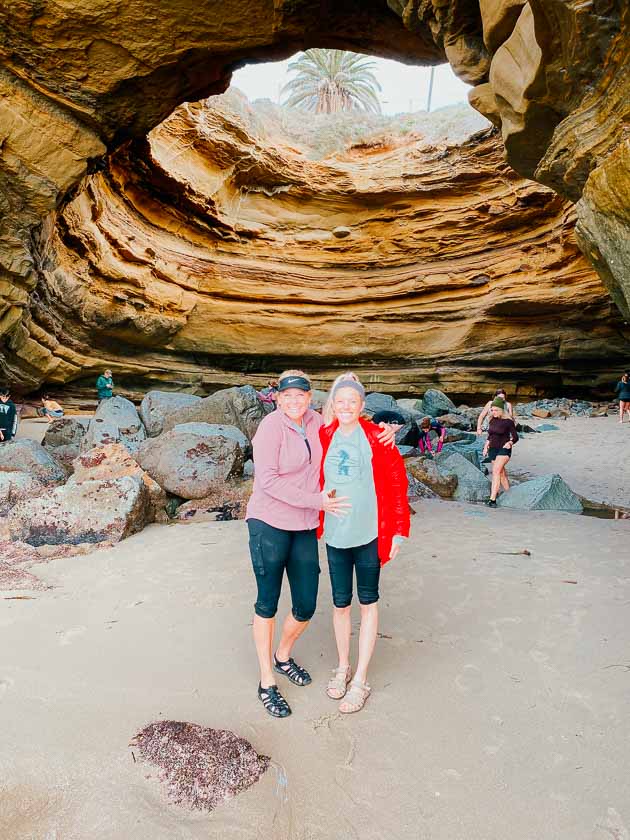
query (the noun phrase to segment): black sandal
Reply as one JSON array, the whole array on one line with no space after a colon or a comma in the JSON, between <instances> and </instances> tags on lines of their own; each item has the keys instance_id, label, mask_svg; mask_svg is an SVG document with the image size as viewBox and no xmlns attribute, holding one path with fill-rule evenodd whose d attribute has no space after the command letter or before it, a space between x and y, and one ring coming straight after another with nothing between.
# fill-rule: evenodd
<instances>
[{"instance_id":1,"label":"black sandal","mask_svg":"<svg viewBox=\"0 0 630 840\"><path fill-rule=\"evenodd\" d=\"M258 693L258 699L262 702L265 709L270 715L276 718L283 718L292 714L291 709L287 702L278 689L277 685L272 685L264 689L259 682Z\"/></svg>"},{"instance_id":2,"label":"black sandal","mask_svg":"<svg viewBox=\"0 0 630 840\"><path fill-rule=\"evenodd\" d=\"M274 662L274 671L284 675L294 684L300 686L305 686L311 683L312 679L307 670L297 665L291 657L285 663L278 660L274 653L273 664Z\"/></svg>"}]
</instances>

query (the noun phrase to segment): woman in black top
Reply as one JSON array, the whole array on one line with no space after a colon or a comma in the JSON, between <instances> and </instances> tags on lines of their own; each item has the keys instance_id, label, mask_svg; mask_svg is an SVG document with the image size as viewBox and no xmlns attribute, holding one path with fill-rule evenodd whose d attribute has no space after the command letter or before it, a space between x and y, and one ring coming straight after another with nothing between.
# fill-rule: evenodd
<instances>
[{"instance_id":1,"label":"woman in black top","mask_svg":"<svg viewBox=\"0 0 630 840\"><path fill-rule=\"evenodd\" d=\"M616 387L615 392L619 399L619 423L623 423L623 416L626 411L630 416L630 373L624 373Z\"/></svg>"},{"instance_id":2,"label":"woman in black top","mask_svg":"<svg viewBox=\"0 0 630 840\"><path fill-rule=\"evenodd\" d=\"M488 428L488 437L483 450L484 457L488 456L493 465L491 492L490 500L486 503L492 507L496 507L496 500L500 486L505 491L509 490L510 486L506 471L506 466L511 456L512 445L519 440L517 431L513 420L504 414L505 402L500 398L495 398L492 403L491 410L491 417Z\"/></svg>"}]
</instances>

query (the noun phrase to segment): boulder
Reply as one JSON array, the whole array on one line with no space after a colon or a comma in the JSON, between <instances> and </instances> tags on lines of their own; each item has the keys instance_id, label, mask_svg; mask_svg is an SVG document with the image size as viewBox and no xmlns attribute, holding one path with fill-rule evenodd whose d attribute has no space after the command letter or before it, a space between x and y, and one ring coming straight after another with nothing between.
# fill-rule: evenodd
<instances>
[{"instance_id":1,"label":"boulder","mask_svg":"<svg viewBox=\"0 0 630 840\"><path fill-rule=\"evenodd\" d=\"M536 430L539 432L555 431L559 430L559 427L553 424L549 423L545 423L538 425Z\"/></svg>"},{"instance_id":2,"label":"boulder","mask_svg":"<svg viewBox=\"0 0 630 840\"><path fill-rule=\"evenodd\" d=\"M14 505L23 500L31 498L38 495L45 490L45 486L40 481L30 474L25 472L0 472L0 516L5 516Z\"/></svg>"},{"instance_id":3,"label":"boulder","mask_svg":"<svg viewBox=\"0 0 630 840\"><path fill-rule=\"evenodd\" d=\"M421 401L414 398L404 398L396 400L398 408L415 420L420 419L425 416L421 409Z\"/></svg>"},{"instance_id":4,"label":"boulder","mask_svg":"<svg viewBox=\"0 0 630 840\"><path fill-rule=\"evenodd\" d=\"M429 458L423 457L409 458L406 463L407 474L412 476L416 480L427 486L438 495L443 498L452 498L458 484L458 478L455 473L444 470L440 470L436 462Z\"/></svg>"},{"instance_id":5,"label":"boulder","mask_svg":"<svg viewBox=\"0 0 630 840\"><path fill-rule=\"evenodd\" d=\"M440 497L427 485L417 479L408 471L407 473L408 483L407 497L412 500L417 499L436 499Z\"/></svg>"},{"instance_id":6,"label":"boulder","mask_svg":"<svg viewBox=\"0 0 630 840\"><path fill-rule=\"evenodd\" d=\"M246 478L250 478L254 476L254 463L252 459L248 459L245 463L243 469L243 476Z\"/></svg>"},{"instance_id":7,"label":"boulder","mask_svg":"<svg viewBox=\"0 0 630 840\"><path fill-rule=\"evenodd\" d=\"M253 490L253 479L242 481L229 481L221 484L215 491L205 498L190 500L178 506L175 516L179 521L227 521L245 518L247 504Z\"/></svg>"},{"instance_id":8,"label":"boulder","mask_svg":"<svg viewBox=\"0 0 630 840\"><path fill-rule=\"evenodd\" d=\"M142 444L136 456L139 464L165 490L187 500L204 498L217 489L227 478L241 477L245 458L242 441L237 438L238 429L216 426L212 424L192 423L181 424L156 438L149 439Z\"/></svg>"},{"instance_id":9,"label":"boulder","mask_svg":"<svg viewBox=\"0 0 630 840\"><path fill-rule=\"evenodd\" d=\"M87 432L90 422L90 417L69 416L56 419L49 424L43 439L42 444L49 452L61 446L66 446L73 445L79 447L83 440Z\"/></svg>"},{"instance_id":10,"label":"boulder","mask_svg":"<svg viewBox=\"0 0 630 840\"><path fill-rule=\"evenodd\" d=\"M248 438L239 428L229 425L201 423L194 423L189 423L179 424L172 429L179 433L189 433L204 437L210 437L218 435L233 439L242 450L244 461L252 456L252 446Z\"/></svg>"},{"instance_id":11,"label":"boulder","mask_svg":"<svg viewBox=\"0 0 630 840\"><path fill-rule=\"evenodd\" d=\"M450 413L439 416L439 422L449 428L458 429L464 431L470 431L473 427L473 422L470 417L464 414L459 414Z\"/></svg>"},{"instance_id":12,"label":"boulder","mask_svg":"<svg viewBox=\"0 0 630 840\"><path fill-rule=\"evenodd\" d=\"M8 518L8 526L12 537L33 546L109 542L114 543L140 530L151 521L151 501L146 486L142 480L135 476L123 476L115 479L90 480L79 483L71 481L65 486L55 488L36 498L20 502L13 508Z\"/></svg>"},{"instance_id":13,"label":"boulder","mask_svg":"<svg viewBox=\"0 0 630 840\"><path fill-rule=\"evenodd\" d=\"M406 445L397 445L397 448L403 458L407 458L417 456L419 452L419 448Z\"/></svg>"},{"instance_id":14,"label":"boulder","mask_svg":"<svg viewBox=\"0 0 630 840\"><path fill-rule=\"evenodd\" d=\"M175 412L171 412L165 417L163 429L166 433L179 424L195 422L236 426L251 440L265 414L264 406L258 398L256 390L251 386L247 385L220 390L195 404Z\"/></svg>"},{"instance_id":15,"label":"boulder","mask_svg":"<svg viewBox=\"0 0 630 840\"><path fill-rule=\"evenodd\" d=\"M69 416L54 420L48 427L43 439L42 444L47 451L61 464L69 474L72 470L72 463L79 454L82 442L88 430L90 418L84 417Z\"/></svg>"},{"instance_id":16,"label":"boulder","mask_svg":"<svg viewBox=\"0 0 630 840\"><path fill-rule=\"evenodd\" d=\"M531 410L531 415L540 418L548 418L552 416L551 411L547 409L543 408L535 408Z\"/></svg>"},{"instance_id":17,"label":"boulder","mask_svg":"<svg viewBox=\"0 0 630 840\"><path fill-rule=\"evenodd\" d=\"M101 447L96 447L78 456L73 463L73 475L69 480L68 484L81 484L87 481L109 480L116 479L126 476L132 476L143 482L148 493L151 504L151 510L149 516L150 521L167 521L166 508L167 501L165 492L157 482L153 480L149 474L145 472L122 444L116 443Z\"/></svg>"},{"instance_id":18,"label":"boulder","mask_svg":"<svg viewBox=\"0 0 630 840\"><path fill-rule=\"evenodd\" d=\"M609 406L607 405L596 408L593 408L590 412L589 417L607 417L609 410Z\"/></svg>"},{"instance_id":19,"label":"boulder","mask_svg":"<svg viewBox=\"0 0 630 840\"><path fill-rule=\"evenodd\" d=\"M442 453L438 458L438 467L440 472L456 474L457 478L457 485L452 497L455 501L470 502L478 502L487 500L490 496L491 484L487 477L463 455L457 452Z\"/></svg>"},{"instance_id":20,"label":"boulder","mask_svg":"<svg viewBox=\"0 0 630 840\"><path fill-rule=\"evenodd\" d=\"M317 411L321 411L328 397L328 393L325 391L317 389L312 390L311 402L310 407Z\"/></svg>"},{"instance_id":21,"label":"boulder","mask_svg":"<svg viewBox=\"0 0 630 840\"><path fill-rule=\"evenodd\" d=\"M81 443L81 451L85 452L96 447L117 443L121 443L130 453L135 453L140 445L146 438L146 432L143 424L133 403L119 395L108 399L102 400L89 424L88 430Z\"/></svg>"},{"instance_id":22,"label":"boulder","mask_svg":"<svg viewBox=\"0 0 630 840\"><path fill-rule=\"evenodd\" d=\"M166 416L170 413L174 414L182 409L199 403L202 399L201 397L184 393L153 390L145 395L140 406L139 414L149 437L156 437L162 432Z\"/></svg>"},{"instance_id":23,"label":"boulder","mask_svg":"<svg viewBox=\"0 0 630 840\"><path fill-rule=\"evenodd\" d=\"M0 472L19 472L28 474L45 486L52 486L63 483L68 475L60 463L44 449L42 445L32 439L20 438L4 443L0 447Z\"/></svg>"},{"instance_id":24,"label":"boulder","mask_svg":"<svg viewBox=\"0 0 630 840\"><path fill-rule=\"evenodd\" d=\"M456 405L451 401L449 397L441 391L437 389L428 389L425 393L422 400L422 410L424 414L433 417L438 417L452 413L457 413Z\"/></svg>"},{"instance_id":25,"label":"boulder","mask_svg":"<svg viewBox=\"0 0 630 840\"><path fill-rule=\"evenodd\" d=\"M527 510L549 510L582 513L584 509L579 498L568 486L559 474L549 474L527 481L513 487L508 491L500 495L497 500L498 506L502 507Z\"/></svg>"},{"instance_id":26,"label":"boulder","mask_svg":"<svg viewBox=\"0 0 630 840\"><path fill-rule=\"evenodd\" d=\"M485 436L475 436L468 440L459 441L444 444L442 454L435 456L439 459L448 457L448 455L453 453L461 455L465 458L475 467L479 469L481 467L482 453L485 442Z\"/></svg>"},{"instance_id":27,"label":"boulder","mask_svg":"<svg viewBox=\"0 0 630 840\"><path fill-rule=\"evenodd\" d=\"M392 396L387 394L376 392L367 394L365 402L365 413L371 417L374 414L379 411L401 411L400 407Z\"/></svg>"}]
</instances>

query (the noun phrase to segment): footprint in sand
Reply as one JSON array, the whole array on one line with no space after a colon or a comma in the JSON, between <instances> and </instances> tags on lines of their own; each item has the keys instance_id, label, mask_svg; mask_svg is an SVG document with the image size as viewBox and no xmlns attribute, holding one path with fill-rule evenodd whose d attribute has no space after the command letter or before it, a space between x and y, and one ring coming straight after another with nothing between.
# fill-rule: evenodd
<instances>
[{"instance_id":1,"label":"footprint in sand","mask_svg":"<svg viewBox=\"0 0 630 840\"><path fill-rule=\"evenodd\" d=\"M472 664L466 664L462 672L455 678L454 683L459 692L465 694L480 691L483 686L483 680L480 668Z\"/></svg>"},{"instance_id":2,"label":"footprint in sand","mask_svg":"<svg viewBox=\"0 0 630 840\"><path fill-rule=\"evenodd\" d=\"M75 637L82 635L88 629L84 626L77 626L79 627L68 628L67 630L59 631L57 633L59 640L59 645L66 645L71 644Z\"/></svg>"}]
</instances>

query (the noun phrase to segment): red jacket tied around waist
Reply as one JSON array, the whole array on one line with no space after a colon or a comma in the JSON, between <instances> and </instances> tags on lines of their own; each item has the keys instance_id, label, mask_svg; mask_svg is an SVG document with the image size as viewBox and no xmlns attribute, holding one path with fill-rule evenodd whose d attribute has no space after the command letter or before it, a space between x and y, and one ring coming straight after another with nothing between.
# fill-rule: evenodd
<instances>
[{"instance_id":1,"label":"red jacket tied around waist","mask_svg":"<svg viewBox=\"0 0 630 840\"><path fill-rule=\"evenodd\" d=\"M393 537L397 535L408 537L410 524L409 507L407 496L408 482L403 460L398 450L379 442L378 437L382 432L382 428L360 417L359 422L366 436L372 451L372 466L377 503L378 517L378 555L382 566L389 561ZM321 428L319 433L323 452L320 473L320 488L324 490L324 462L334 434L340 425L335 419L330 425ZM321 510L318 537L322 536L324 528L324 512Z\"/></svg>"}]
</instances>

